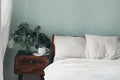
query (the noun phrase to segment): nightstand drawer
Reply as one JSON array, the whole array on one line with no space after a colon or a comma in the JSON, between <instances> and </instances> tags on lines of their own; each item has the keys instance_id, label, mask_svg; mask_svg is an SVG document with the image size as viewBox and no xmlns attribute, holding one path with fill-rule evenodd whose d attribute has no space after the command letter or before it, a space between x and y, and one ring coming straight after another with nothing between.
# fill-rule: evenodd
<instances>
[{"instance_id":1,"label":"nightstand drawer","mask_svg":"<svg viewBox=\"0 0 120 80\"><path fill-rule=\"evenodd\" d=\"M28 74L30 74L33 72L33 68L25 66L19 66L21 67L17 67L15 70L17 71L14 72L21 74L25 73L24 74L30 73Z\"/></svg>"},{"instance_id":2,"label":"nightstand drawer","mask_svg":"<svg viewBox=\"0 0 120 80\"><path fill-rule=\"evenodd\" d=\"M30 55L32 56L17 56L15 59L14 69L16 74L39 74L44 75L44 69L49 63L48 58L45 56L38 56L40 57L36 56Z\"/></svg>"},{"instance_id":3,"label":"nightstand drawer","mask_svg":"<svg viewBox=\"0 0 120 80\"><path fill-rule=\"evenodd\" d=\"M45 65L47 63L45 61L39 60L27 59L22 60L24 59L18 61L19 63L19 65L25 65L23 66L27 65L25 66L34 65Z\"/></svg>"},{"instance_id":4,"label":"nightstand drawer","mask_svg":"<svg viewBox=\"0 0 120 80\"><path fill-rule=\"evenodd\" d=\"M16 73L23 74L44 74L43 68L44 70L44 68L39 66L35 67L29 66L31 67L27 66L21 66L16 68Z\"/></svg>"}]
</instances>

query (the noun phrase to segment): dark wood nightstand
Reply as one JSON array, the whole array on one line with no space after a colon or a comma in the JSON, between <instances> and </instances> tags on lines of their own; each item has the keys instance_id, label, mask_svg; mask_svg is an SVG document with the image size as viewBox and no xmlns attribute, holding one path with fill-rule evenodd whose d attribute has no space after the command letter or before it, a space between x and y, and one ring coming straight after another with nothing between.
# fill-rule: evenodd
<instances>
[{"instance_id":1,"label":"dark wood nightstand","mask_svg":"<svg viewBox=\"0 0 120 80\"><path fill-rule=\"evenodd\" d=\"M48 67L49 61L48 56L41 56L27 55L18 55L15 57L14 64L14 71L17 75L18 73L18 80L22 80L23 76L23 74L31 74L40 75L41 80L44 80L44 69L47 65Z\"/></svg>"}]
</instances>

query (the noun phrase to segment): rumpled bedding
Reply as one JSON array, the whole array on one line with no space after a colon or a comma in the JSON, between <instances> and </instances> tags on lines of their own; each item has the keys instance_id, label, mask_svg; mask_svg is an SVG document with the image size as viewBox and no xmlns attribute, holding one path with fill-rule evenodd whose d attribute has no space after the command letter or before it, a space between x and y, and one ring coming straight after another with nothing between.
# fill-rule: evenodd
<instances>
[{"instance_id":1,"label":"rumpled bedding","mask_svg":"<svg viewBox=\"0 0 120 80\"><path fill-rule=\"evenodd\" d=\"M44 71L45 71L45 80L120 80L120 60L99 60L85 59L69 58L71 59L66 59L58 61L56 61L51 64L47 67L46 67Z\"/></svg>"}]
</instances>

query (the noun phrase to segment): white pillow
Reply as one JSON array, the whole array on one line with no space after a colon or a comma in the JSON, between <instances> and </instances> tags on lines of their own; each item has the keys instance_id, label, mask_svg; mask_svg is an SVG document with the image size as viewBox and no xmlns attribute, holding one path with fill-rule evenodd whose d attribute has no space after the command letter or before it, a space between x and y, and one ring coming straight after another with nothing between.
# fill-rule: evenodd
<instances>
[{"instance_id":1,"label":"white pillow","mask_svg":"<svg viewBox=\"0 0 120 80\"><path fill-rule=\"evenodd\" d=\"M92 59L118 59L120 56L120 41L118 37L114 36L102 36L94 35L86 34L86 57Z\"/></svg>"},{"instance_id":2,"label":"white pillow","mask_svg":"<svg viewBox=\"0 0 120 80\"><path fill-rule=\"evenodd\" d=\"M55 59L60 58L84 58L85 56L85 49L86 43L85 38L81 37L77 37L67 36L54 36L55 51Z\"/></svg>"}]
</instances>

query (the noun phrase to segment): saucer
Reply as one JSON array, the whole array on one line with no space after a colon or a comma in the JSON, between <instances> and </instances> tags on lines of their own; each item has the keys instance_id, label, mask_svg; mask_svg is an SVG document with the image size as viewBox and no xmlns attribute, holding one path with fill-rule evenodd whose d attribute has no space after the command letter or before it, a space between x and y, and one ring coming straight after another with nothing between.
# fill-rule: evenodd
<instances>
[{"instance_id":1,"label":"saucer","mask_svg":"<svg viewBox=\"0 0 120 80\"><path fill-rule=\"evenodd\" d=\"M37 53L33 53L34 56L43 56Z\"/></svg>"}]
</instances>

